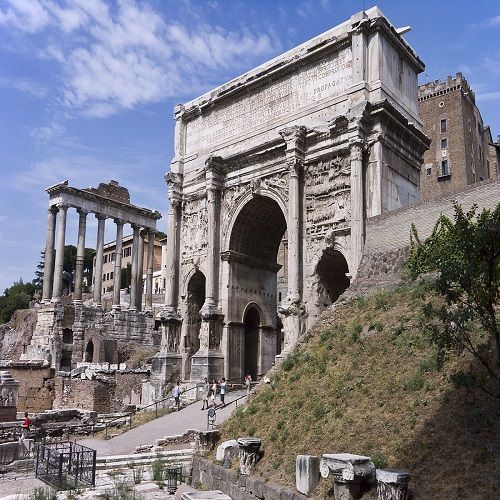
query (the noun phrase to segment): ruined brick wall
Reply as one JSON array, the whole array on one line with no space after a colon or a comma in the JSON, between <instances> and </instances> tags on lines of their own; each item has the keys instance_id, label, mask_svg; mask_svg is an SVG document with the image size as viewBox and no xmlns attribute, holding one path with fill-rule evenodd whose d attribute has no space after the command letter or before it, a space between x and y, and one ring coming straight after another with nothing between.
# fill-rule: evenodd
<instances>
[{"instance_id":1,"label":"ruined brick wall","mask_svg":"<svg viewBox=\"0 0 500 500\"><path fill-rule=\"evenodd\" d=\"M135 372L125 373L117 373L115 376L116 387L114 396L115 406L119 407L117 411L124 405L135 405L141 403L142 389L142 381L149 379L149 375L147 371L140 373Z\"/></svg>"},{"instance_id":2,"label":"ruined brick wall","mask_svg":"<svg viewBox=\"0 0 500 500\"><path fill-rule=\"evenodd\" d=\"M55 380L55 393L54 408L78 408L78 409L95 411L99 413L108 413L115 411L112 402L114 398L115 386L115 381L111 378L90 380L77 378L63 377L58 376Z\"/></svg>"},{"instance_id":3,"label":"ruined brick wall","mask_svg":"<svg viewBox=\"0 0 500 500\"><path fill-rule=\"evenodd\" d=\"M9 365L8 369L15 380L19 382L18 412L26 411L36 413L52 409L55 395L54 388L54 370L45 367L23 366L15 366Z\"/></svg>"}]
</instances>

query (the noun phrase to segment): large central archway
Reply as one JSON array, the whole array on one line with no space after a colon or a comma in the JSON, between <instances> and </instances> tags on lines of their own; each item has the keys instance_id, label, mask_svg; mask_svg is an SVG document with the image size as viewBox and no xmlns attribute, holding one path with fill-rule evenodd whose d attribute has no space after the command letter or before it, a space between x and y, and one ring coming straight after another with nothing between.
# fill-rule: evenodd
<instances>
[{"instance_id":1,"label":"large central archway","mask_svg":"<svg viewBox=\"0 0 500 500\"><path fill-rule=\"evenodd\" d=\"M278 252L286 230L286 217L276 201L267 196L255 195L241 209L232 227L229 243L229 251L224 253L229 265L229 285L228 302L226 306L229 329L229 377L234 378L243 377L246 369L251 372L253 378L260 374L264 373L272 367L277 350L277 308L278 302L277 273L281 266L278 262Z\"/></svg>"}]
</instances>

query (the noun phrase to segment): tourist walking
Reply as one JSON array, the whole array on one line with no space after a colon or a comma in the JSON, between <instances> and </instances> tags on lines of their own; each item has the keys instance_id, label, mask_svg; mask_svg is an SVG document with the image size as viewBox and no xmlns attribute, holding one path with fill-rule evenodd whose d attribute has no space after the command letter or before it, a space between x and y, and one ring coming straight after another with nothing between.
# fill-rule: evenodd
<instances>
[{"instance_id":1,"label":"tourist walking","mask_svg":"<svg viewBox=\"0 0 500 500\"><path fill-rule=\"evenodd\" d=\"M213 383L211 389L211 394L210 398L214 408L216 408L216 404L215 400L217 391L217 383L215 379L214 378Z\"/></svg>"},{"instance_id":2,"label":"tourist walking","mask_svg":"<svg viewBox=\"0 0 500 500\"><path fill-rule=\"evenodd\" d=\"M180 409L180 381L178 381L176 385L175 385L173 389L172 394L174 398L176 407L178 412Z\"/></svg>"},{"instance_id":3,"label":"tourist walking","mask_svg":"<svg viewBox=\"0 0 500 500\"><path fill-rule=\"evenodd\" d=\"M31 421L28 415L28 412L25 412L23 421L21 425L21 439L23 440L28 438L30 428L31 424Z\"/></svg>"},{"instance_id":4,"label":"tourist walking","mask_svg":"<svg viewBox=\"0 0 500 500\"><path fill-rule=\"evenodd\" d=\"M249 372L247 371L245 376L244 381L246 388L247 392L247 396L249 395L251 386L252 378Z\"/></svg>"},{"instance_id":5,"label":"tourist walking","mask_svg":"<svg viewBox=\"0 0 500 500\"><path fill-rule=\"evenodd\" d=\"M223 377L220 383L220 397L222 405L225 406L225 397L227 386L227 384L224 377Z\"/></svg>"},{"instance_id":6,"label":"tourist walking","mask_svg":"<svg viewBox=\"0 0 500 500\"><path fill-rule=\"evenodd\" d=\"M206 377L204 378L203 389L203 403L202 410L208 409L209 407L209 399L211 392L210 383L209 385L208 381Z\"/></svg>"}]
</instances>

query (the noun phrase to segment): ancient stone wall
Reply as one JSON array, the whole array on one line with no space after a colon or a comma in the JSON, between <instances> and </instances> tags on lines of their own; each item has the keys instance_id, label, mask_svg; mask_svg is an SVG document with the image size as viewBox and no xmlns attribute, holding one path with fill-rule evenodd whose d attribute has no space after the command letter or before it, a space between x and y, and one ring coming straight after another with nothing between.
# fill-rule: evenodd
<instances>
[{"instance_id":1,"label":"ancient stone wall","mask_svg":"<svg viewBox=\"0 0 500 500\"><path fill-rule=\"evenodd\" d=\"M88 410L95 411L99 413L109 413L115 411L114 404L114 395L116 384L114 380L109 378L96 380L92 380L64 377L55 377L55 393L54 408L78 408L84 410Z\"/></svg>"},{"instance_id":2,"label":"ancient stone wall","mask_svg":"<svg viewBox=\"0 0 500 500\"><path fill-rule=\"evenodd\" d=\"M16 367L16 364L10 363L8 368L13 378L19 382L18 412L26 411L36 413L51 409L55 395L54 390L54 370L47 367L43 367L41 361L37 367L35 363L19 363Z\"/></svg>"},{"instance_id":3,"label":"ancient stone wall","mask_svg":"<svg viewBox=\"0 0 500 500\"><path fill-rule=\"evenodd\" d=\"M348 298L363 294L377 287L386 287L395 285L399 282L410 243L410 235L411 223L415 224L420 238L425 239L430 235L438 218L442 214L452 218L454 212L453 201L455 200L466 210L477 204L480 212L483 208L492 209L500 202L500 179L491 179L456 192L440 199L426 202L368 219L366 225L366 237L364 253L357 276L351 287L344 293L343 298Z\"/></svg>"},{"instance_id":4,"label":"ancient stone wall","mask_svg":"<svg viewBox=\"0 0 500 500\"><path fill-rule=\"evenodd\" d=\"M195 487L199 482L204 489L213 490L211 489L219 490L228 495L234 500L274 500L278 499L285 500L296 500L308 498L297 492L266 481L258 477L249 475L241 475L238 471L231 469L226 469L221 466L199 456L193 456L192 475L192 483Z\"/></svg>"}]
</instances>

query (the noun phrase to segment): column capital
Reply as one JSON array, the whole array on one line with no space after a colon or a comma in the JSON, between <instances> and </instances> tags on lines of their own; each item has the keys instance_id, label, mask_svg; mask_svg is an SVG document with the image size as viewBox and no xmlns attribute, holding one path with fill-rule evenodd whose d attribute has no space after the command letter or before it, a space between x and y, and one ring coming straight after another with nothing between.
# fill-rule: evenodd
<instances>
[{"instance_id":1,"label":"column capital","mask_svg":"<svg viewBox=\"0 0 500 500\"><path fill-rule=\"evenodd\" d=\"M119 225L123 226L126 222L125 220L119 218L115 218L113 219L115 223L118 226Z\"/></svg>"},{"instance_id":2,"label":"column capital","mask_svg":"<svg viewBox=\"0 0 500 500\"><path fill-rule=\"evenodd\" d=\"M224 176L224 161L222 157L210 154L205 161L205 171L214 173L212 175L217 175Z\"/></svg>"},{"instance_id":3,"label":"column capital","mask_svg":"<svg viewBox=\"0 0 500 500\"><path fill-rule=\"evenodd\" d=\"M287 149L303 149L304 144L307 132L307 128L304 126L296 126L287 127L280 130L279 133L287 145Z\"/></svg>"},{"instance_id":4,"label":"column capital","mask_svg":"<svg viewBox=\"0 0 500 500\"><path fill-rule=\"evenodd\" d=\"M89 214L89 211L87 210L85 210L81 208L77 208L77 212L80 216L85 217Z\"/></svg>"},{"instance_id":5,"label":"column capital","mask_svg":"<svg viewBox=\"0 0 500 500\"><path fill-rule=\"evenodd\" d=\"M141 228L141 226L135 223L130 223L132 229L134 233L139 232Z\"/></svg>"},{"instance_id":6,"label":"column capital","mask_svg":"<svg viewBox=\"0 0 500 500\"><path fill-rule=\"evenodd\" d=\"M66 203L62 202L58 203L57 202L56 206L58 210L67 210L69 207L70 206Z\"/></svg>"},{"instance_id":7,"label":"column capital","mask_svg":"<svg viewBox=\"0 0 500 500\"><path fill-rule=\"evenodd\" d=\"M364 149L364 145L362 141L360 140L356 140L351 142L349 146L350 156L351 160L355 160L360 161L362 160L363 151Z\"/></svg>"},{"instance_id":8,"label":"column capital","mask_svg":"<svg viewBox=\"0 0 500 500\"><path fill-rule=\"evenodd\" d=\"M56 205L52 205L47 208L47 213L50 214L57 214L58 208Z\"/></svg>"},{"instance_id":9,"label":"column capital","mask_svg":"<svg viewBox=\"0 0 500 500\"><path fill-rule=\"evenodd\" d=\"M139 230L139 235L142 237L144 237L148 232L147 228L141 226Z\"/></svg>"},{"instance_id":10,"label":"column capital","mask_svg":"<svg viewBox=\"0 0 500 500\"><path fill-rule=\"evenodd\" d=\"M105 220L107 218L104 214L98 213L94 213L94 217L95 215L96 219L101 220Z\"/></svg>"}]
</instances>

